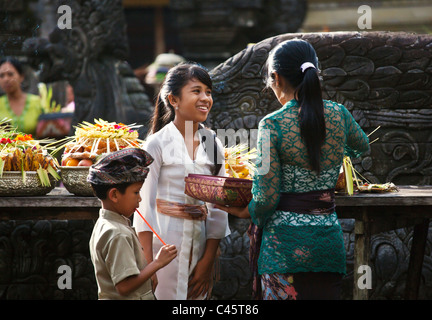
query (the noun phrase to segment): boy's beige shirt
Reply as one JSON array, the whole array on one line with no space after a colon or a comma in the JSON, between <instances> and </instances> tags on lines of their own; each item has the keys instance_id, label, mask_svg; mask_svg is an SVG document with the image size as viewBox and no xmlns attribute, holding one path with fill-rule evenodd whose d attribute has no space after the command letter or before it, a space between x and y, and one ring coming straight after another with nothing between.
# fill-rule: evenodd
<instances>
[{"instance_id":1,"label":"boy's beige shirt","mask_svg":"<svg viewBox=\"0 0 432 320\"><path fill-rule=\"evenodd\" d=\"M116 290L115 285L122 280L130 276L139 274L142 269L147 265L142 248L134 228L132 227L129 219L117 213L104 209L100 209L99 218L95 225L89 242L91 258L95 269L96 280L98 285L98 299L129 299L127 300L143 299L148 300L155 299L152 290L151 280L146 281L142 286L127 296L121 296Z\"/></svg>"}]
</instances>

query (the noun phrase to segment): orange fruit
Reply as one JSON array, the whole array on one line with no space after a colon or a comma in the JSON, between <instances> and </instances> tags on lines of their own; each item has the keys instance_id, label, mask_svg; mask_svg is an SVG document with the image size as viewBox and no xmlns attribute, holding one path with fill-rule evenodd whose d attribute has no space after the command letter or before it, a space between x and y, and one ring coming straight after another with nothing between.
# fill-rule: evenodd
<instances>
[{"instance_id":1,"label":"orange fruit","mask_svg":"<svg viewBox=\"0 0 432 320\"><path fill-rule=\"evenodd\" d=\"M78 166L79 160L77 159L70 159L66 162L66 166Z\"/></svg>"}]
</instances>

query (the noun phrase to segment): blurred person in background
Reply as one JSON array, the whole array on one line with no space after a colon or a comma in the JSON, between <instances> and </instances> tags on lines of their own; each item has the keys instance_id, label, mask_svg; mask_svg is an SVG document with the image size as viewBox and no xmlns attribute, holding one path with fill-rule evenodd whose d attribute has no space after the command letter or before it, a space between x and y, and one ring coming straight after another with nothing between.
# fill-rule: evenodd
<instances>
[{"instance_id":1,"label":"blurred person in background","mask_svg":"<svg viewBox=\"0 0 432 320\"><path fill-rule=\"evenodd\" d=\"M11 119L11 125L21 132L34 135L36 131L39 116L43 113L43 109L40 97L23 91L21 85L25 78L21 63L16 59L11 57L7 57L0 60L0 87L5 93L0 99L0 119L6 118Z\"/></svg>"}]
</instances>

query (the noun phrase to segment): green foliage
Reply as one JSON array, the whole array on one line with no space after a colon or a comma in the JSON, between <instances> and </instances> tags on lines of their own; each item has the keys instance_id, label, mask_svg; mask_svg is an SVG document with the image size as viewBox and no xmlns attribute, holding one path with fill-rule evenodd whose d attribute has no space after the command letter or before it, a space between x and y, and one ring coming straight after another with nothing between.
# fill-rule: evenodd
<instances>
[{"instance_id":1,"label":"green foliage","mask_svg":"<svg viewBox=\"0 0 432 320\"><path fill-rule=\"evenodd\" d=\"M45 113L53 113L60 112L62 106L55 101L52 97L52 87L47 88L46 84L42 83L38 84L39 93L41 100L44 112Z\"/></svg>"}]
</instances>

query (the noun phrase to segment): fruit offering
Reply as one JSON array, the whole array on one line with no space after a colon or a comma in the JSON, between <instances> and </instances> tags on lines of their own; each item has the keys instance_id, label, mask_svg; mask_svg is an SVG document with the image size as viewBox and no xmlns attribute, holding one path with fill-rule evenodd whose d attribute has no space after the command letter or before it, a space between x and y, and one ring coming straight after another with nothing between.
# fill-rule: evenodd
<instances>
[{"instance_id":1,"label":"fruit offering","mask_svg":"<svg viewBox=\"0 0 432 320\"><path fill-rule=\"evenodd\" d=\"M95 161L98 156L128 147L138 147L142 141L138 138L139 135L135 128L140 127L135 125L126 125L121 123L109 122L99 119L95 119L95 123L84 122L76 127L75 135L62 140L63 143L60 148L64 147L61 164L64 166L91 166Z\"/></svg>"},{"instance_id":2,"label":"fruit offering","mask_svg":"<svg viewBox=\"0 0 432 320\"><path fill-rule=\"evenodd\" d=\"M245 144L241 144L231 147L225 147L224 151L225 157L225 166L226 172L229 177L245 179L252 179L255 169L255 165L253 161L257 156L257 152L255 148L248 151L249 147Z\"/></svg>"},{"instance_id":3,"label":"fruit offering","mask_svg":"<svg viewBox=\"0 0 432 320\"><path fill-rule=\"evenodd\" d=\"M4 126L0 130L0 177L3 176L3 172L10 171L22 171L23 180L25 182L26 172L31 171L36 171L40 180L42 186L50 186L51 184L48 174L52 175L57 180L61 179L57 172L58 168L57 160L49 154L47 148L40 146L42 141L34 140L32 135L18 132L8 126ZM4 125L7 121L4 119L0 124Z\"/></svg>"}]
</instances>

